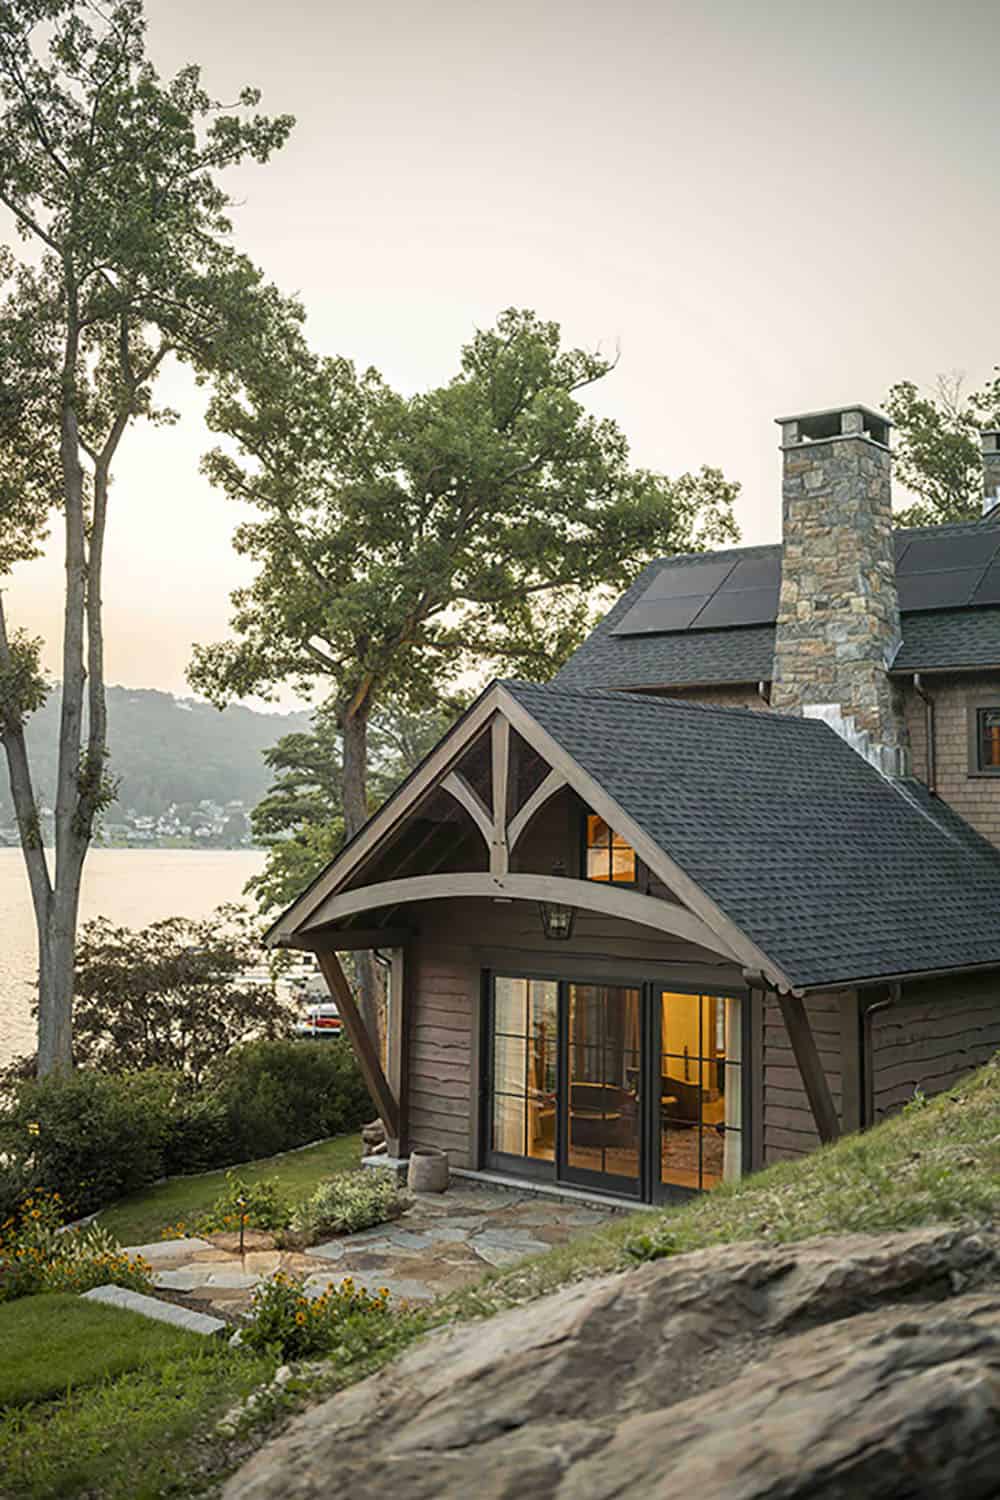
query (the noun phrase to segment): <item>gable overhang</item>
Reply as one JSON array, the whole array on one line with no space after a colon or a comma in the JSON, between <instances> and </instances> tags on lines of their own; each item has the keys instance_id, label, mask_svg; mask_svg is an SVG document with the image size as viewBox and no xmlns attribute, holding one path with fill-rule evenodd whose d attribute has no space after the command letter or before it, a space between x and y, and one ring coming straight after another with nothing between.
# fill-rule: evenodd
<instances>
[{"instance_id":1,"label":"gable overhang","mask_svg":"<svg viewBox=\"0 0 1000 1500\"><path fill-rule=\"evenodd\" d=\"M471 895L513 900L560 899L581 908L601 911L686 938L761 976L765 985L777 993L799 994L789 976L738 927L708 895L518 701L502 682L494 682L326 869L272 927L264 939L269 946L315 946L320 929L362 913L422 900ZM588 881L512 874L506 859L516 838L549 795L567 784L630 845L646 866L677 898L676 903ZM490 848L489 873L417 876L345 889L365 863L377 854L411 811L439 787L449 792L464 806ZM551 768L543 784L506 827L499 824L455 770L465 752L488 728L493 738L493 807L506 806L506 743L513 728ZM330 930L330 948L336 949L336 933Z\"/></svg>"}]
</instances>

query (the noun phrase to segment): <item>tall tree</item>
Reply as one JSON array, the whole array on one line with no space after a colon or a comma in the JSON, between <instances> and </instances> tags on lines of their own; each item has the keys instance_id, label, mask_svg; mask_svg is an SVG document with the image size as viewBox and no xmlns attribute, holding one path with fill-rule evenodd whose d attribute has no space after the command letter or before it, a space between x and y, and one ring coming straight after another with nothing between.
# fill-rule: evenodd
<instances>
[{"instance_id":1,"label":"tall tree","mask_svg":"<svg viewBox=\"0 0 1000 1500\"><path fill-rule=\"evenodd\" d=\"M886 413L895 426L895 472L897 480L918 499L896 515L899 525L922 526L972 519L980 516L983 479L979 431L987 422L988 393L966 394L961 376L939 376L932 394L922 393L913 382L901 382L891 387L886 400Z\"/></svg>"},{"instance_id":2,"label":"tall tree","mask_svg":"<svg viewBox=\"0 0 1000 1500\"><path fill-rule=\"evenodd\" d=\"M166 359L176 356L203 372L225 368L266 339L266 328L295 316L229 243L228 198L216 181L217 172L249 158L263 163L286 138L292 121L255 114L258 95L249 88L228 108L210 99L192 65L164 83L145 56L142 0L124 0L103 10L85 0L18 0L0 7L0 200L27 246L20 264L6 253L0 265L0 573L36 553L49 515L58 512L65 535L65 585L54 860L42 849L36 799L24 732L25 719L45 697L38 646L7 624L0 596L0 728L34 906L39 952L39 1072L72 1064L73 965L81 876L96 816L109 795L102 620L102 568L112 469L124 434L135 418L169 422L175 414L153 407L154 382Z\"/></svg>"},{"instance_id":3,"label":"tall tree","mask_svg":"<svg viewBox=\"0 0 1000 1500\"><path fill-rule=\"evenodd\" d=\"M713 469L673 480L630 466L627 441L615 423L589 415L578 396L611 372L613 360L563 345L558 325L512 309L462 349L458 374L447 385L407 399L391 390L373 369L360 373L346 359L315 357L300 343L271 364L266 379L247 386L225 377L210 404L209 424L232 441L207 455L206 472L229 496L254 505L260 517L237 528L236 549L259 564L254 583L233 595L235 642L197 648L190 679L220 704L235 694L268 693L281 683L325 684L343 745L342 801L346 836L356 833L368 814L368 726L375 707L389 696L410 711L430 707L465 671L485 665L545 679L581 637L595 589L626 584L652 554L694 549L736 536L731 507L737 487Z\"/></svg>"}]
</instances>

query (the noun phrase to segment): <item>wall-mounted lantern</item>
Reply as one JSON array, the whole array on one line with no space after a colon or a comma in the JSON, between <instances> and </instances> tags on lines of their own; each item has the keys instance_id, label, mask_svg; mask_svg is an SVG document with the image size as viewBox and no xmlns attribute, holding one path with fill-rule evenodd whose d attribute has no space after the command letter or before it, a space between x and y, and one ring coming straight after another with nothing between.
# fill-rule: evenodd
<instances>
[{"instance_id":1,"label":"wall-mounted lantern","mask_svg":"<svg viewBox=\"0 0 1000 1500\"><path fill-rule=\"evenodd\" d=\"M541 901L538 903L544 937L549 940L567 940L571 937L575 916L575 907L556 901ZM552 875L556 877L565 877L565 868L560 862L553 866Z\"/></svg>"}]
</instances>

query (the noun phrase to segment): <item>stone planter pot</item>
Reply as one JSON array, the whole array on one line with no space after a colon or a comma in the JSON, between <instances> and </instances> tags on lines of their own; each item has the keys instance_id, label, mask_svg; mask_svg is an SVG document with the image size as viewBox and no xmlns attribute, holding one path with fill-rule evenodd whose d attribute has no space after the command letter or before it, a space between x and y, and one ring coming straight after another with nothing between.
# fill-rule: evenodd
<instances>
[{"instance_id":1,"label":"stone planter pot","mask_svg":"<svg viewBox=\"0 0 1000 1500\"><path fill-rule=\"evenodd\" d=\"M415 1192L444 1192L449 1184L449 1159L446 1153L435 1148L415 1148L410 1152L408 1172L408 1187Z\"/></svg>"}]
</instances>

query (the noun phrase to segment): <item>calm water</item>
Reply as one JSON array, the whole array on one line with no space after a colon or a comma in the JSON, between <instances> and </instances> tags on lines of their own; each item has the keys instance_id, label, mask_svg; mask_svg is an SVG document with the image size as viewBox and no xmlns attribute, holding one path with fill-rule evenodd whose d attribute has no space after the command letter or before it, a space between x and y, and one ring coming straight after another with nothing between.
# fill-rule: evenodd
<instances>
[{"instance_id":1,"label":"calm water","mask_svg":"<svg viewBox=\"0 0 1000 1500\"><path fill-rule=\"evenodd\" d=\"M90 853L85 868L81 905L81 920L101 915L120 925L139 927L169 916L203 916L224 902L240 900L243 884L263 867L264 855L259 851L97 849ZM34 1046L34 1028L30 1012L37 972L34 920L21 850L0 848L0 1065Z\"/></svg>"}]
</instances>

